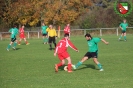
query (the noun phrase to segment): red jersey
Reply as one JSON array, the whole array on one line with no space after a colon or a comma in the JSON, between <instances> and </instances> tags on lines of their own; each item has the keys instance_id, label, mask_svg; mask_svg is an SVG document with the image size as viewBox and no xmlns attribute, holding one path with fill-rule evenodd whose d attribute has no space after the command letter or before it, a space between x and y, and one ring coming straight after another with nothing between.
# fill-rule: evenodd
<instances>
[{"instance_id":1,"label":"red jersey","mask_svg":"<svg viewBox=\"0 0 133 88\"><path fill-rule=\"evenodd\" d=\"M77 50L78 50L72 43L71 41L65 38L61 39L63 40L60 40L56 47L55 52L56 53L58 53L59 54L67 51L67 47L69 46L76 51Z\"/></svg>"},{"instance_id":2,"label":"red jersey","mask_svg":"<svg viewBox=\"0 0 133 88\"><path fill-rule=\"evenodd\" d=\"M20 35L24 35L24 30L25 29L21 28L19 30Z\"/></svg>"},{"instance_id":3,"label":"red jersey","mask_svg":"<svg viewBox=\"0 0 133 88\"><path fill-rule=\"evenodd\" d=\"M66 26L64 29L64 33L68 33L69 35L70 31L70 26Z\"/></svg>"},{"instance_id":4,"label":"red jersey","mask_svg":"<svg viewBox=\"0 0 133 88\"><path fill-rule=\"evenodd\" d=\"M19 30L20 36L19 34L20 38L24 39L22 38L25 38L24 31L24 30L25 29L21 28Z\"/></svg>"}]
</instances>

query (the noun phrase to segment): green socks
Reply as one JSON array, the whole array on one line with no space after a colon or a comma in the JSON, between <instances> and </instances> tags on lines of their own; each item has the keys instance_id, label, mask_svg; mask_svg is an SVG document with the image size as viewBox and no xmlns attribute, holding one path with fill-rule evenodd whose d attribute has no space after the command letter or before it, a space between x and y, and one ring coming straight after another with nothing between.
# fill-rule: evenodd
<instances>
[{"instance_id":1,"label":"green socks","mask_svg":"<svg viewBox=\"0 0 133 88\"><path fill-rule=\"evenodd\" d=\"M119 39L123 38L122 37L121 35Z\"/></svg>"},{"instance_id":2,"label":"green socks","mask_svg":"<svg viewBox=\"0 0 133 88\"><path fill-rule=\"evenodd\" d=\"M124 36L124 40L126 40L126 36Z\"/></svg>"},{"instance_id":3,"label":"green socks","mask_svg":"<svg viewBox=\"0 0 133 88\"><path fill-rule=\"evenodd\" d=\"M126 40L126 36L124 36L124 40ZM122 37L121 35L119 39L123 38Z\"/></svg>"},{"instance_id":4,"label":"green socks","mask_svg":"<svg viewBox=\"0 0 133 88\"><path fill-rule=\"evenodd\" d=\"M11 46L10 43L7 47L7 49L10 49Z\"/></svg>"},{"instance_id":5,"label":"green socks","mask_svg":"<svg viewBox=\"0 0 133 88\"><path fill-rule=\"evenodd\" d=\"M99 69L102 69L102 66L99 62L97 65Z\"/></svg>"},{"instance_id":6,"label":"green socks","mask_svg":"<svg viewBox=\"0 0 133 88\"><path fill-rule=\"evenodd\" d=\"M82 66L82 62L79 61L75 66L77 69L81 64Z\"/></svg>"},{"instance_id":7,"label":"green socks","mask_svg":"<svg viewBox=\"0 0 133 88\"><path fill-rule=\"evenodd\" d=\"M48 38L45 38L43 39L44 43L48 42Z\"/></svg>"},{"instance_id":8,"label":"green socks","mask_svg":"<svg viewBox=\"0 0 133 88\"><path fill-rule=\"evenodd\" d=\"M13 48L14 47L18 46L17 45L17 42L14 42Z\"/></svg>"}]
</instances>

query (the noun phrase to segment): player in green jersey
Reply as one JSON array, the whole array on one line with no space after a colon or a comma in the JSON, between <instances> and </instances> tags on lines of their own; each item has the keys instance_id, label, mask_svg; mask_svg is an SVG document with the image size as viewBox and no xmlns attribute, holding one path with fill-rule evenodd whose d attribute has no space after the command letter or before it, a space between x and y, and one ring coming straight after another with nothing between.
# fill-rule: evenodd
<instances>
[{"instance_id":1,"label":"player in green jersey","mask_svg":"<svg viewBox=\"0 0 133 88\"><path fill-rule=\"evenodd\" d=\"M11 33L11 41L10 44L7 47L6 49L7 49L8 52L12 44L13 44L13 47L11 48L16 49L15 47L16 47L17 43L16 37L18 33L18 29L16 28L17 27L16 25L14 27L9 30L10 33ZM14 44L13 44L14 43Z\"/></svg>"},{"instance_id":2,"label":"player in green jersey","mask_svg":"<svg viewBox=\"0 0 133 88\"><path fill-rule=\"evenodd\" d=\"M43 38L43 43L46 44L48 43L48 38L46 29L49 27L47 26L43 23L42 22L41 31Z\"/></svg>"},{"instance_id":3,"label":"player in green jersey","mask_svg":"<svg viewBox=\"0 0 133 88\"><path fill-rule=\"evenodd\" d=\"M102 65L99 63L97 58L98 56L98 45L97 44L101 41L105 43L106 44L107 44L109 43L104 40L105 39L99 38L95 38L91 37L91 35L90 34L86 34L85 37L87 41L88 47L89 45L89 50L88 51L81 60L82 61L79 61L75 66L74 64L73 68L76 69L81 65L82 65L83 62L91 58L93 58L94 63L97 64L97 65L101 72L102 71L103 71Z\"/></svg>"},{"instance_id":4,"label":"player in green jersey","mask_svg":"<svg viewBox=\"0 0 133 88\"><path fill-rule=\"evenodd\" d=\"M128 40L126 38L126 30L128 26L128 22L127 24L126 19L125 20L124 18L123 23L122 22L119 26L122 31L122 33L119 39L120 41L122 37L123 35L124 37L124 41Z\"/></svg>"}]
</instances>

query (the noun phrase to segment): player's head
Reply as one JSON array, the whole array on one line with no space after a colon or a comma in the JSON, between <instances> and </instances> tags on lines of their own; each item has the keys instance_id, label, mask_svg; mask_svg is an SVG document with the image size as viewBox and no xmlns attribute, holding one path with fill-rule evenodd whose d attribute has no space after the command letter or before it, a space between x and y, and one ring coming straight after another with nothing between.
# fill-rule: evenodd
<instances>
[{"instance_id":1,"label":"player's head","mask_svg":"<svg viewBox=\"0 0 133 88\"><path fill-rule=\"evenodd\" d=\"M46 24L42 23L43 26Z\"/></svg>"},{"instance_id":2,"label":"player's head","mask_svg":"<svg viewBox=\"0 0 133 88\"><path fill-rule=\"evenodd\" d=\"M69 22L67 25L68 26L70 26Z\"/></svg>"},{"instance_id":3,"label":"player's head","mask_svg":"<svg viewBox=\"0 0 133 88\"><path fill-rule=\"evenodd\" d=\"M69 34L64 34L65 39L66 38L69 38Z\"/></svg>"},{"instance_id":4,"label":"player's head","mask_svg":"<svg viewBox=\"0 0 133 88\"><path fill-rule=\"evenodd\" d=\"M89 34L86 34L85 36L86 40L91 40L92 38L93 37Z\"/></svg>"},{"instance_id":5,"label":"player's head","mask_svg":"<svg viewBox=\"0 0 133 88\"><path fill-rule=\"evenodd\" d=\"M13 27L16 28L18 26L14 25Z\"/></svg>"},{"instance_id":6,"label":"player's head","mask_svg":"<svg viewBox=\"0 0 133 88\"><path fill-rule=\"evenodd\" d=\"M126 19L123 19L123 22L126 23Z\"/></svg>"},{"instance_id":7,"label":"player's head","mask_svg":"<svg viewBox=\"0 0 133 88\"><path fill-rule=\"evenodd\" d=\"M52 29L54 27L51 25L49 25L49 28Z\"/></svg>"},{"instance_id":8,"label":"player's head","mask_svg":"<svg viewBox=\"0 0 133 88\"><path fill-rule=\"evenodd\" d=\"M24 25L22 25L22 28L24 28Z\"/></svg>"}]
</instances>

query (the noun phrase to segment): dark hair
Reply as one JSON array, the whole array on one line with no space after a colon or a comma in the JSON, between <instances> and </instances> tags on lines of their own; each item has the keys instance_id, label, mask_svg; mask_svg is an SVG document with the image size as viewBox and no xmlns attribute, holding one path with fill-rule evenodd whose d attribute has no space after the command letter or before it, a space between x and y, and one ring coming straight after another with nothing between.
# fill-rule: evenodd
<instances>
[{"instance_id":1,"label":"dark hair","mask_svg":"<svg viewBox=\"0 0 133 88\"><path fill-rule=\"evenodd\" d=\"M69 37L69 34L64 34L64 37Z\"/></svg>"},{"instance_id":2,"label":"dark hair","mask_svg":"<svg viewBox=\"0 0 133 88\"><path fill-rule=\"evenodd\" d=\"M91 38L93 37L89 34L86 34L85 37L91 37Z\"/></svg>"},{"instance_id":3,"label":"dark hair","mask_svg":"<svg viewBox=\"0 0 133 88\"><path fill-rule=\"evenodd\" d=\"M17 27L15 24L13 27Z\"/></svg>"}]
</instances>

